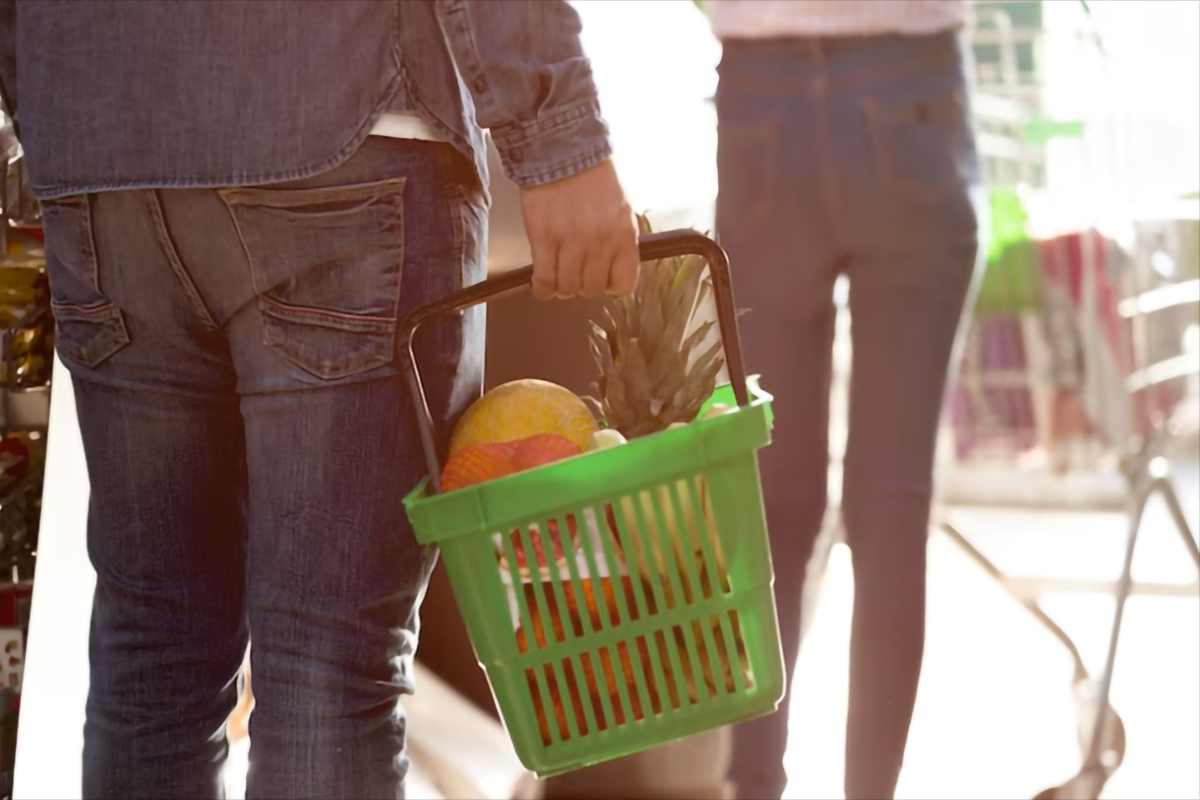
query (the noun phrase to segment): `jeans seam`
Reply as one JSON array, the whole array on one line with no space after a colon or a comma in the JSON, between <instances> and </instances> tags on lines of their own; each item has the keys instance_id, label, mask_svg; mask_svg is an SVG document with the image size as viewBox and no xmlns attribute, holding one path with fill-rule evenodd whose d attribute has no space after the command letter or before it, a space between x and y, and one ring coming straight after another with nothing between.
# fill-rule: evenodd
<instances>
[{"instance_id":1,"label":"jeans seam","mask_svg":"<svg viewBox=\"0 0 1200 800\"><path fill-rule=\"evenodd\" d=\"M83 199L84 220L86 229L86 237L83 244L86 249L85 253L91 273L91 287L100 295L106 297L101 289L99 275L99 267L97 250L95 242L93 219L93 205L91 195L84 194Z\"/></svg>"},{"instance_id":2,"label":"jeans seam","mask_svg":"<svg viewBox=\"0 0 1200 800\"><path fill-rule=\"evenodd\" d=\"M158 190L149 190L146 194L149 208L159 245L188 298L193 309L205 324L215 330L219 328L210 310L205 303L199 291L183 263L166 225Z\"/></svg>"},{"instance_id":3,"label":"jeans seam","mask_svg":"<svg viewBox=\"0 0 1200 800\"><path fill-rule=\"evenodd\" d=\"M263 292L259 287L248 247L240 224L231 204L221 191L216 194L228 214L244 258L249 276L252 291L255 297L261 296Z\"/></svg>"}]
</instances>

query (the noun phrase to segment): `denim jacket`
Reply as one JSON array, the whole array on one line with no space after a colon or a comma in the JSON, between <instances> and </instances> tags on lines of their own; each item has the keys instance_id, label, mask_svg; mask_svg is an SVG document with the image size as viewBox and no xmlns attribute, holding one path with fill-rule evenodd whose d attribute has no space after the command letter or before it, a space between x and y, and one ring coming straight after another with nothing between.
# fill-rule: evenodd
<instances>
[{"instance_id":1,"label":"denim jacket","mask_svg":"<svg viewBox=\"0 0 1200 800\"><path fill-rule=\"evenodd\" d=\"M383 111L417 112L474 163L482 184L486 184L486 154L482 128L490 130L511 179L529 187L572 175L605 160L611 152L589 65L579 42L579 15L563 0L224 0L91 0L74 4L41 0L0 0L0 95L19 127L35 194L43 198L114 189L249 185L302 178L333 168L357 149Z\"/></svg>"}]
</instances>

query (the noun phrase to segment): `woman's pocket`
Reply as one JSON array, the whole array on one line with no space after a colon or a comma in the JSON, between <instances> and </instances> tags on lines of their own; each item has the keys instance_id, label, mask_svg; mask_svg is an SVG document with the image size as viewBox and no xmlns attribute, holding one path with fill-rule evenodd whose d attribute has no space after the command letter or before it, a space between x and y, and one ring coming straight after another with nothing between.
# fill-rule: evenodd
<instances>
[{"instance_id":1,"label":"woman's pocket","mask_svg":"<svg viewBox=\"0 0 1200 800\"><path fill-rule=\"evenodd\" d=\"M751 218L760 214L777 201L775 197L779 132L779 124L773 119L765 119L748 122L731 122L723 118L718 125L718 165L720 201L723 207L743 218Z\"/></svg>"},{"instance_id":2,"label":"woman's pocket","mask_svg":"<svg viewBox=\"0 0 1200 800\"><path fill-rule=\"evenodd\" d=\"M898 101L874 97L863 99L862 105L873 149L877 174L884 188L907 194L935 198L961 192L977 179L978 170L972 133L964 96L960 90L948 90L940 93Z\"/></svg>"},{"instance_id":3,"label":"woman's pocket","mask_svg":"<svg viewBox=\"0 0 1200 800\"><path fill-rule=\"evenodd\" d=\"M92 232L90 195L78 195L42 202L42 215L47 251L47 269L51 291L51 311L56 323L56 347L65 360L91 368L95 368L131 342L122 312L107 298L102 289L99 266Z\"/></svg>"},{"instance_id":4,"label":"woman's pocket","mask_svg":"<svg viewBox=\"0 0 1200 800\"><path fill-rule=\"evenodd\" d=\"M405 255L404 204L405 177L349 185L299 189L277 188L232 188L219 191L233 217L246 252L261 313L264 344L295 365L320 378L330 380L347 377L392 363Z\"/></svg>"}]
</instances>

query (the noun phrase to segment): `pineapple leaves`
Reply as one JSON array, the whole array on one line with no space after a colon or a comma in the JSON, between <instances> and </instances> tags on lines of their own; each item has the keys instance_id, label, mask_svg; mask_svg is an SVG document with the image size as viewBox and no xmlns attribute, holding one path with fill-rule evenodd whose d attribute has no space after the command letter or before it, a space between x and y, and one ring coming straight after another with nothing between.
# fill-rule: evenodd
<instances>
[{"instance_id":1,"label":"pineapple leaves","mask_svg":"<svg viewBox=\"0 0 1200 800\"><path fill-rule=\"evenodd\" d=\"M643 263L634 295L605 302L598 319L590 322L588 337L598 375L593 388L597 396L587 402L595 415L630 438L653 433L676 423L694 420L702 404L714 391L716 378L725 364L719 341L696 354L716 326L712 320L696 321L713 289L703 257L690 255ZM639 230L643 235L652 231L647 218L638 215Z\"/></svg>"}]
</instances>

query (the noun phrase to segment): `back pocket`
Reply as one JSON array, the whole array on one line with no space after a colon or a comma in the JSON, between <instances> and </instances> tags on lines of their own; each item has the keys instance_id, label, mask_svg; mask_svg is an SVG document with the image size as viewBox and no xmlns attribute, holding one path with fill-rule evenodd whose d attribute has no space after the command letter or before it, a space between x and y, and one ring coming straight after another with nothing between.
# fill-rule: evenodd
<instances>
[{"instance_id":1,"label":"back pocket","mask_svg":"<svg viewBox=\"0 0 1200 800\"><path fill-rule=\"evenodd\" d=\"M896 103L869 97L862 102L875 156L877 172L884 184L913 195L937 198L960 193L967 182L973 181L977 171L970 122L961 91L945 91Z\"/></svg>"},{"instance_id":2,"label":"back pocket","mask_svg":"<svg viewBox=\"0 0 1200 800\"><path fill-rule=\"evenodd\" d=\"M66 305L52 302L51 311L56 323L56 348L68 362L74 361L90 368L94 368L131 342L121 311L111 303L106 302L91 306Z\"/></svg>"},{"instance_id":3,"label":"back pocket","mask_svg":"<svg viewBox=\"0 0 1200 800\"><path fill-rule=\"evenodd\" d=\"M94 246L91 219L91 198L85 194L42 202L42 214L46 240L48 274L52 296L51 312L56 324L56 347L66 362L94 368L131 342L121 310L108 300L101 290L98 261Z\"/></svg>"},{"instance_id":4,"label":"back pocket","mask_svg":"<svg viewBox=\"0 0 1200 800\"><path fill-rule=\"evenodd\" d=\"M302 189L234 188L219 191L236 222L248 259L262 317L264 344L312 375L332 381L392 363L404 258L404 177L366 183Z\"/></svg>"}]
</instances>

